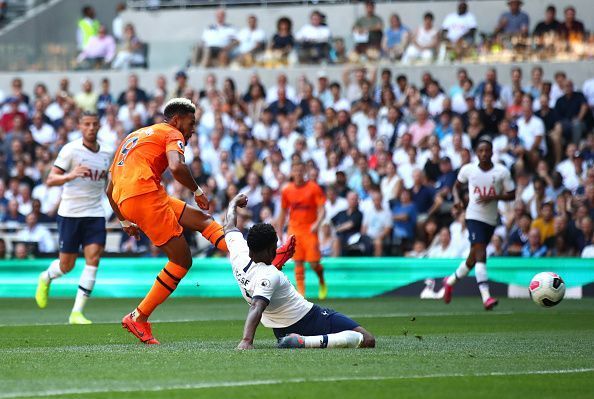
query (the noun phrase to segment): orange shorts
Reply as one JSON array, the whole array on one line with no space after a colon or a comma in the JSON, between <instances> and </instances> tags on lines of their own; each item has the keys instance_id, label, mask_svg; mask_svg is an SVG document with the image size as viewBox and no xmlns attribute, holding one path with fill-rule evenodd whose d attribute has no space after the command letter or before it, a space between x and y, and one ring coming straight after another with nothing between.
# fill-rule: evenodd
<instances>
[{"instance_id":1,"label":"orange shorts","mask_svg":"<svg viewBox=\"0 0 594 399\"><path fill-rule=\"evenodd\" d=\"M296 246L293 258L294 261L307 262L319 262L321 258L320 247L318 235L309 231L304 232L302 231L293 231L289 230L289 234L294 234L296 238Z\"/></svg>"},{"instance_id":2,"label":"orange shorts","mask_svg":"<svg viewBox=\"0 0 594 399\"><path fill-rule=\"evenodd\" d=\"M168 242L171 238L180 236L183 231L183 227L179 224L179 220L184 210L186 205L183 201L169 196L163 189L136 196L124 200L119 206L122 215L128 220L138 225L140 229L144 232L155 246L161 246Z\"/></svg>"}]
</instances>

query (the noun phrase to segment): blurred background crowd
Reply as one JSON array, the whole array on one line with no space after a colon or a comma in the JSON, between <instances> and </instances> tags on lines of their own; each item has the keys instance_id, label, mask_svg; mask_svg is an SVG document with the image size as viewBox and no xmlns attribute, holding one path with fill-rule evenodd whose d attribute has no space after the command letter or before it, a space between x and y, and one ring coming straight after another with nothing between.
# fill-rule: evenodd
<instances>
[{"instance_id":1,"label":"blurred background crowd","mask_svg":"<svg viewBox=\"0 0 594 399\"><path fill-rule=\"evenodd\" d=\"M520 1L509 1L494 33L480 36L468 3L463 1L444 21L435 21L429 12L422 21L400 21L397 15L377 17L371 2L365 4L366 14L353 26L353 47L341 55L322 14L312 11L310 24L294 30L290 18L280 18L275 36L258 29L256 16L248 16L248 28L238 29L225 23L225 10L216 11L216 20L204 33L191 61L205 66L238 63L245 66L273 61L290 64L293 56L300 62L344 63L341 79L331 79L323 68L292 80L282 71L274 71L274 84L264 84L261 74L253 72L247 85L239 87L232 76L223 79L205 69L200 80L192 80L185 69L145 82L135 71L129 74L126 86L114 87L106 77L97 85L90 79L60 78L58 90L50 91L46 82L40 82L28 93L19 77L0 89L0 257L23 258L57 252L55 221L61 190L44 184L59 149L80 136L76 120L82 111L98 112L101 122L99 141L113 152L127 134L139 128L164 121L163 106L170 97L187 97L197 105L197 129L186 148L186 159L196 179L211 199L211 213L220 220L230 198L240 191L249 197L249 208L239 216L239 227L245 231L253 222L276 222L280 204L280 191L290 178L290 165L299 159L307 164L307 178L318 183L326 193L326 219L319 232L323 256L399 256L443 258L465 257L469 249L464 213L453 209L452 189L459 167L476 160L473 147L485 135L493 139L494 161L508 166L517 185L515 202L499 203L500 221L488 250L489 255L534 257L555 256L594 256L594 76L579 86L573 83L571 74L561 69L547 77L540 66L513 68L504 85L495 67L476 77L460 66L448 84L438 81L428 69L416 85L395 66L357 63L381 58L406 63L452 57L475 57L485 48L537 52L539 57L567 50L585 56L592 39L570 5L559 11L564 19L558 20L554 6L547 7L544 18L531 33L528 29L530 16L522 12ZM77 62L79 68L126 68L146 65L146 48L131 25L115 20L109 28L95 20L92 7L84 7L77 35L81 49ZM126 238L115 224L111 224L108 252L160 256L145 237L139 242ZM192 204L193 195L167 175L163 181L170 193ZM209 255L212 251L196 234L186 233L194 252ZM106 202L109 223L115 220Z\"/></svg>"}]
</instances>

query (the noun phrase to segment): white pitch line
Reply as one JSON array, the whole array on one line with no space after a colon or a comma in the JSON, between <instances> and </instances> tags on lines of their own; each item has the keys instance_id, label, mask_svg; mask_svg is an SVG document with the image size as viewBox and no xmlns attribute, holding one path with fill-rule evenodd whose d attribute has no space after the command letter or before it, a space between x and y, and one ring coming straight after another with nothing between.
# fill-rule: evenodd
<instances>
[{"instance_id":1,"label":"white pitch line","mask_svg":"<svg viewBox=\"0 0 594 399\"><path fill-rule=\"evenodd\" d=\"M245 381L227 381L187 384L175 384L163 386L139 387L124 386L116 388L109 388L105 387L99 388L52 390L28 392L0 393L0 399L14 399L28 397L40 397L70 395L82 395L100 393L121 393L132 392L136 393L169 391L174 390L192 390L237 387L271 385L328 382L359 381L376 381L420 379L477 377L521 376L532 375L552 375L594 372L594 368L579 368L575 369L541 370L510 372L468 373L450 373L403 376L356 376L350 377L342 376L332 377L276 379Z\"/></svg>"},{"instance_id":2,"label":"white pitch line","mask_svg":"<svg viewBox=\"0 0 594 399\"><path fill-rule=\"evenodd\" d=\"M346 314L350 317L355 318L382 318L405 317L440 317L463 316L483 316L504 315L516 314L518 312L510 311L498 311L493 313L479 312L425 312L421 313L407 312L401 312L377 314ZM171 319L161 320L159 319L151 320L151 322L156 323L195 322L224 321L241 321L245 319L239 316L235 317L231 316L229 317L202 317L178 319ZM7 323L0 324L0 328L5 327L19 327L42 326L56 326L69 325L65 321L63 322L31 323L17 323L13 324ZM114 324L119 323L119 320L110 321L94 322L95 325L106 324Z\"/></svg>"}]
</instances>

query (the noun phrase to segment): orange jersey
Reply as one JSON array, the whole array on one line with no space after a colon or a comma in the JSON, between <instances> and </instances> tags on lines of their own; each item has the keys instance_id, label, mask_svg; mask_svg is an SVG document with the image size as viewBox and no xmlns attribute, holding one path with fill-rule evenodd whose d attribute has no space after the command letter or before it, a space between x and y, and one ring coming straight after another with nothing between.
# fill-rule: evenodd
<instances>
[{"instance_id":1,"label":"orange jersey","mask_svg":"<svg viewBox=\"0 0 594 399\"><path fill-rule=\"evenodd\" d=\"M162 123L140 129L129 134L119 147L110 170L114 187L112 197L117 204L121 204L126 199L161 189L161 177L169 165L165 154L169 151L176 151L183 154L184 150L185 140L181 132L166 123Z\"/></svg>"},{"instance_id":2,"label":"orange jersey","mask_svg":"<svg viewBox=\"0 0 594 399\"><path fill-rule=\"evenodd\" d=\"M319 185L314 182L308 181L303 186L298 186L293 183L289 183L282 191L281 198L281 208L289 210L289 224L288 226L290 231L302 232L309 231L312 225L316 220L318 207L323 206L326 200L325 196Z\"/></svg>"}]
</instances>

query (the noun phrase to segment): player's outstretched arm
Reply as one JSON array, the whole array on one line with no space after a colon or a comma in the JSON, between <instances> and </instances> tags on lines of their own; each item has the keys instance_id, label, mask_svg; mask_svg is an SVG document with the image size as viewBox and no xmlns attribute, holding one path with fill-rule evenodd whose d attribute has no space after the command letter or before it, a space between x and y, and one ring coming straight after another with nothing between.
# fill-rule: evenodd
<instances>
[{"instance_id":1,"label":"player's outstretched arm","mask_svg":"<svg viewBox=\"0 0 594 399\"><path fill-rule=\"evenodd\" d=\"M227 233L234 230L237 230L236 226L237 222L237 207L243 208L247 206L248 199L246 195L242 194L238 194L231 200L228 206L224 228L224 232Z\"/></svg>"},{"instance_id":2,"label":"player's outstretched arm","mask_svg":"<svg viewBox=\"0 0 594 399\"><path fill-rule=\"evenodd\" d=\"M195 200L199 207L204 210L208 209L209 205L208 199L194 179L188 166L186 165L184 155L176 151L167 151L166 155L168 162L168 166L174 178L184 186L193 192Z\"/></svg>"},{"instance_id":3,"label":"player's outstretched arm","mask_svg":"<svg viewBox=\"0 0 594 399\"><path fill-rule=\"evenodd\" d=\"M74 168L74 169L67 173L63 169L53 166L48 176L46 183L47 187L57 186L61 186L75 179L80 177L84 177L86 174L90 174L90 171L88 167L79 165Z\"/></svg>"},{"instance_id":4,"label":"player's outstretched arm","mask_svg":"<svg viewBox=\"0 0 594 399\"><path fill-rule=\"evenodd\" d=\"M258 297L254 297L251 302L251 303L246 320L244 327L243 337L239 344L238 343L237 349L244 350L249 349L253 349L253 342L255 334L257 327L260 322L262 315L268 304L266 301Z\"/></svg>"}]
</instances>

